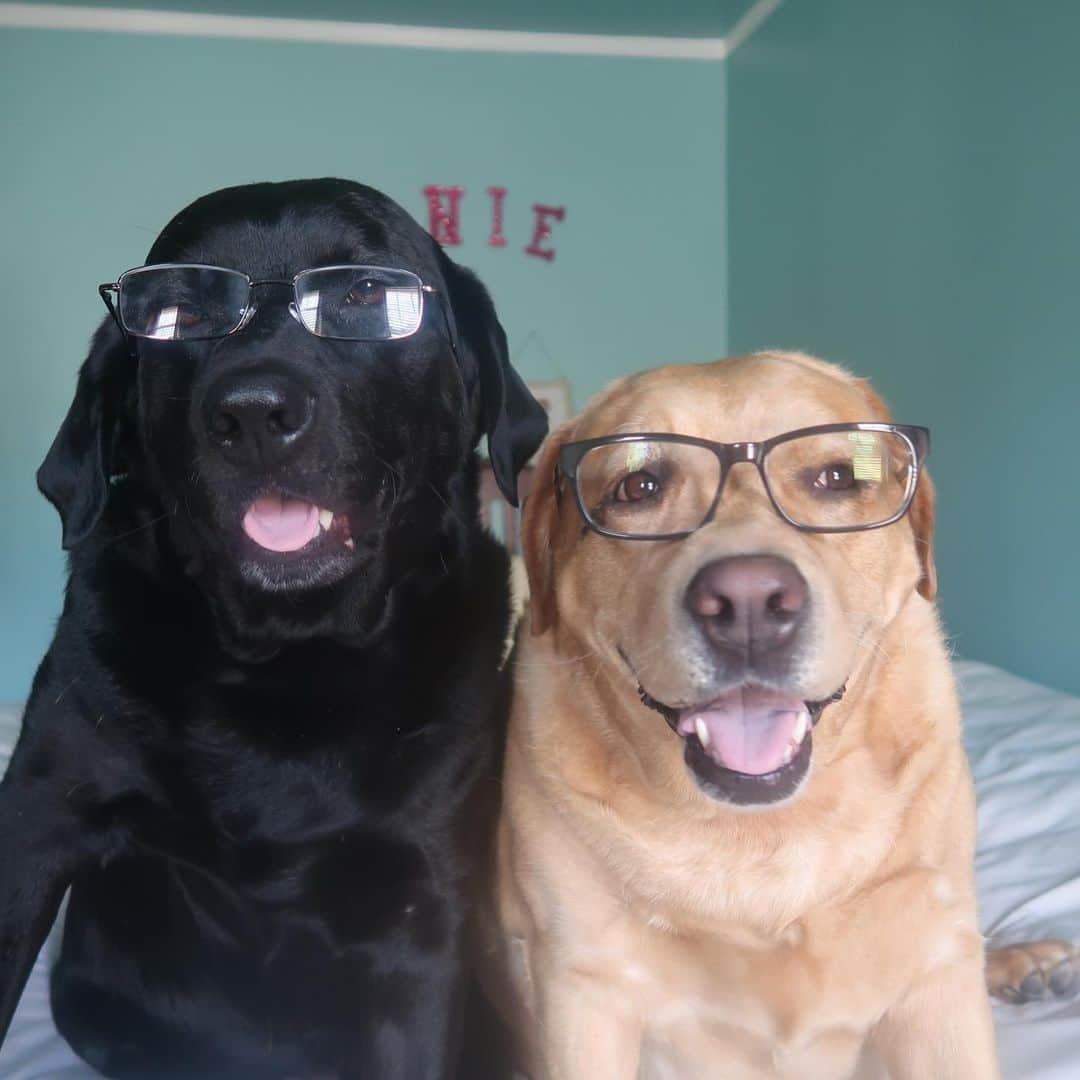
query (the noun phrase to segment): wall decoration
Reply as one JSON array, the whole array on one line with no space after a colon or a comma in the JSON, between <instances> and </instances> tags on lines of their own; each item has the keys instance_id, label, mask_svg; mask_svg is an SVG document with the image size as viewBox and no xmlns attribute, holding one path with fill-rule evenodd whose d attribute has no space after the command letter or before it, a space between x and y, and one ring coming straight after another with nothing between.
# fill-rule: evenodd
<instances>
[{"instance_id":1,"label":"wall decoration","mask_svg":"<svg viewBox=\"0 0 1080 1080\"><path fill-rule=\"evenodd\" d=\"M552 248L543 246L552 236L552 220L560 222L565 219L565 208L534 204L533 209L535 216L534 232L531 242L525 249L526 254L541 258L551 262L555 257L555 252Z\"/></svg>"},{"instance_id":2,"label":"wall decoration","mask_svg":"<svg viewBox=\"0 0 1080 1080\"><path fill-rule=\"evenodd\" d=\"M527 382L528 388L544 408L548 416L549 429L553 430L570 419L573 413L569 381L565 377L552 380Z\"/></svg>"},{"instance_id":3,"label":"wall decoration","mask_svg":"<svg viewBox=\"0 0 1080 1080\"><path fill-rule=\"evenodd\" d=\"M460 201L465 189L461 187L451 186L428 185L423 190L429 208L429 225L428 230L434 239L443 246L455 246L461 244L460 226Z\"/></svg>"},{"instance_id":4,"label":"wall decoration","mask_svg":"<svg viewBox=\"0 0 1080 1080\"><path fill-rule=\"evenodd\" d=\"M461 186L429 184L422 189L428 206L428 230L437 242L444 246L459 246L463 243L461 204L467 190ZM526 255L552 262L557 254L551 243L554 223L564 222L566 215L566 207L536 203L532 205L533 219L531 241L523 250ZM492 247L507 247L507 242L503 231L505 206L509 190L500 186L491 186L485 190L490 199L490 229L487 244Z\"/></svg>"},{"instance_id":5,"label":"wall decoration","mask_svg":"<svg viewBox=\"0 0 1080 1080\"><path fill-rule=\"evenodd\" d=\"M503 224L503 205L507 191L505 187L487 187L487 192L492 198L492 219L491 232L487 242L490 247L505 247L507 242L502 232Z\"/></svg>"}]
</instances>

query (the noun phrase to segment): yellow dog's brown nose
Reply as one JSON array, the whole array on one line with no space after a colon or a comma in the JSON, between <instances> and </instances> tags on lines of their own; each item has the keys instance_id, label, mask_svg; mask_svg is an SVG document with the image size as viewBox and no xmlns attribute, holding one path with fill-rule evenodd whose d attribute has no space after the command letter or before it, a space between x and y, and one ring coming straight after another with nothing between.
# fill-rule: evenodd
<instances>
[{"instance_id":1,"label":"yellow dog's brown nose","mask_svg":"<svg viewBox=\"0 0 1080 1080\"><path fill-rule=\"evenodd\" d=\"M687 591L686 606L714 649L735 659L751 660L790 642L803 620L808 602L808 590L804 578L793 564L774 555L726 557L707 564L696 574Z\"/></svg>"}]
</instances>

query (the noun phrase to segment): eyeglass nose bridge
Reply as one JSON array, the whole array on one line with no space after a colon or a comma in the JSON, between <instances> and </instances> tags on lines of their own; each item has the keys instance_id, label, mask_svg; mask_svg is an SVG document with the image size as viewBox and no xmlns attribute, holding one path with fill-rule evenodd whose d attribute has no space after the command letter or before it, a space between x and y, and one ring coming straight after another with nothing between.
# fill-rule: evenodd
<instances>
[{"instance_id":1,"label":"eyeglass nose bridge","mask_svg":"<svg viewBox=\"0 0 1080 1080\"><path fill-rule=\"evenodd\" d=\"M718 444L716 448L721 466L721 481L716 501L718 505L730 471L734 465L744 463L755 465L764 482L762 463L764 452L763 444L756 442L738 442L727 444Z\"/></svg>"},{"instance_id":2,"label":"eyeglass nose bridge","mask_svg":"<svg viewBox=\"0 0 1080 1080\"><path fill-rule=\"evenodd\" d=\"M756 442L737 442L722 445L723 452L722 457L725 469L732 465L745 462L755 464L759 463L763 455L763 444Z\"/></svg>"},{"instance_id":3,"label":"eyeglass nose bridge","mask_svg":"<svg viewBox=\"0 0 1080 1080\"><path fill-rule=\"evenodd\" d=\"M267 279L255 281L249 281L249 293L248 302L238 326L230 333L238 333L248 326L259 308L258 304L255 298L255 289L266 286L286 287L294 290L294 282L277 279ZM288 306L289 314L303 327L303 323L301 319L294 300L291 300Z\"/></svg>"},{"instance_id":4,"label":"eyeglass nose bridge","mask_svg":"<svg viewBox=\"0 0 1080 1080\"><path fill-rule=\"evenodd\" d=\"M714 521L727 487L728 478L733 466L744 463L754 465L761 481L764 492L770 503L779 511L765 475L762 463L765 449L764 444L757 442L720 443L716 447L717 455L720 461L720 480L715 496L701 527Z\"/></svg>"}]
</instances>

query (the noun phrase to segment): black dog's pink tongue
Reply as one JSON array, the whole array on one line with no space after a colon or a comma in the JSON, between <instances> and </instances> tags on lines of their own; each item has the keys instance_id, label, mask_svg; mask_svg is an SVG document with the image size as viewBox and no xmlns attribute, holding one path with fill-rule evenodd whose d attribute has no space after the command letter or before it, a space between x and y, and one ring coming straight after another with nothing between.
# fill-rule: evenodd
<instances>
[{"instance_id":1,"label":"black dog's pink tongue","mask_svg":"<svg viewBox=\"0 0 1080 1080\"><path fill-rule=\"evenodd\" d=\"M255 543L268 550L276 552L291 552L301 549L318 535L320 530L320 509L315 504L278 493L271 493L255 500L248 509L243 520L243 530Z\"/></svg>"},{"instance_id":2,"label":"black dog's pink tongue","mask_svg":"<svg viewBox=\"0 0 1080 1080\"><path fill-rule=\"evenodd\" d=\"M743 686L728 692L708 704L681 711L677 727L681 735L696 734L707 754L722 767L748 775L762 775L773 772L791 760L809 729L810 717L804 702L795 695L754 686Z\"/></svg>"}]
</instances>

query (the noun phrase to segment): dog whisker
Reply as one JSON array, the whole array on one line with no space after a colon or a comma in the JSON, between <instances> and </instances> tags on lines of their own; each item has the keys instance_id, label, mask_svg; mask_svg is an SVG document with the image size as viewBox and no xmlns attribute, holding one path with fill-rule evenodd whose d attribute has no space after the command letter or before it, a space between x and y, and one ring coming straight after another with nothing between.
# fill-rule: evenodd
<instances>
[{"instance_id":1,"label":"dog whisker","mask_svg":"<svg viewBox=\"0 0 1080 1080\"><path fill-rule=\"evenodd\" d=\"M109 537L107 542L110 544L115 543L152 527L162 521L173 515L167 511L134 528L118 534Z\"/></svg>"},{"instance_id":2,"label":"dog whisker","mask_svg":"<svg viewBox=\"0 0 1080 1080\"><path fill-rule=\"evenodd\" d=\"M450 504L446 499L437 489L431 481L426 482L428 486L442 504L445 506L451 517L461 525L465 524L456 510Z\"/></svg>"},{"instance_id":3,"label":"dog whisker","mask_svg":"<svg viewBox=\"0 0 1080 1080\"><path fill-rule=\"evenodd\" d=\"M67 693L79 680L80 676L77 675L68 683L61 690L54 700L54 705L59 705Z\"/></svg>"}]
</instances>

